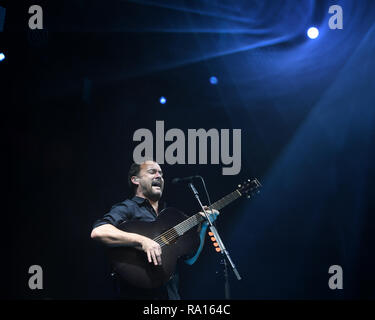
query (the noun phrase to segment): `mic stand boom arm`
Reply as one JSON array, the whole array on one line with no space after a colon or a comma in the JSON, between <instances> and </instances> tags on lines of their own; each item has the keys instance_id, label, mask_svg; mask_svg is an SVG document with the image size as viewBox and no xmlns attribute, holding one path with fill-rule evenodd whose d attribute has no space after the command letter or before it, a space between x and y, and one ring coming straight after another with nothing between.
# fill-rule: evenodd
<instances>
[{"instance_id":1,"label":"mic stand boom arm","mask_svg":"<svg viewBox=\"0 0 375 320\"><path fill-rule=\"evenodd\" d=\"M208 215L201 202L198 193L196 189L192 183L189 183L189 186L198 202L204 213L207 220L209 224L210 229L213 234L213 235L217 242L221 251L227 259L232 269L238 280L241 280L241 277L236 268L233 262L230 257L229 253L225 247L219 235L217 230L210 220Z\"/></svg>"}]
</instances>

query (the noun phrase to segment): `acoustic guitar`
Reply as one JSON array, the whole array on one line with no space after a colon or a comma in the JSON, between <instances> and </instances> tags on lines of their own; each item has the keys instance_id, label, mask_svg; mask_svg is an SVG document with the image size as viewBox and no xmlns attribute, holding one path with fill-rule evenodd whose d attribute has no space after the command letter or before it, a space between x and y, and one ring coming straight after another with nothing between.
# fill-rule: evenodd
<instances>
[{"instance_id":1,"label":"acoustic guitar","mask_svg":"<svg viewBox=\"0 0 375 320\"><path fill-rule=\"evenodd\" d=\"M113 270L126 282L133 286L141 288L156 288L162 286L170 279L174 272L178 258L194 254L200 245L198 232L195 228L206 219L199 213L188 217L182 212L174 208L166 208L160 212L156 220L152 222L134 221L124 222L117 227L124 232L136 233L151 238L161 246L162 252L161 259L163 264L155 266L153 263L149 263L145 252L141 250L131 247L110 247L108 252ZM239 185L237 189L211 205L208 209L213 209L220 210L235 200L243 196L250 198L253 194L258 193L261 185L257 179L250 179Z\"/></svg>"}]
</instances>

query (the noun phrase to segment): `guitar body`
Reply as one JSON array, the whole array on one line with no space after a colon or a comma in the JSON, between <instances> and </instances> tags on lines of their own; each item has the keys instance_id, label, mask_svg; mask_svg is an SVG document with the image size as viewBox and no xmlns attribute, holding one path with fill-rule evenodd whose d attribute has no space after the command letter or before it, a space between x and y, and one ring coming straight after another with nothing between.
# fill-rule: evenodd
<instances>
[{"instance_id":1,"label":"guitar body","mask_svg":"<svg viewBox=\"0 0 375 320\"><path fill-rule=\"evenodd\" d=\"M196 226L173 241L162 247L162 265L155 266L153 262L149 264L147 255L144 251L130 247L113 247L109 249L109 256L114 271L126 282L133 286L141 288L156 288L161 286L167 282L175 271L178 258L187 255L195 253L199 246L200 242ZM156 220L152 222L137 221L125 222L118 227L122 231L139 234L147 237L153 239L186 219L186 215L174 208L167 208L160 212Z\"/></svg>"}]
</instances>

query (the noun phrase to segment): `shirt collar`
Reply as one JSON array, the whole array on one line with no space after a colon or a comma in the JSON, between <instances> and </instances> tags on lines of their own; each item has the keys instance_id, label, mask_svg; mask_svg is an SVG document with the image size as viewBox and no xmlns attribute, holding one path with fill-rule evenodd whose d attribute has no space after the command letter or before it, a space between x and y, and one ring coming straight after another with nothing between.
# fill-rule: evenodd
<instances>
[{"instance_id":1,"label":"shirt collar","mask_svg":"<svg viewBox=\"0 0 375 320\"><path fill-rule=\"evenodd\" d=\"M147 199L141 197L135 196L132 198L132 202L133 201L140 205L145 204L145 202L151 205ZM163 209L165 209L166 206L164 201L159 201L159 211Z\"/></svg>"},{"instance_id":2,"label":"shirt collar","mask_svg":"<svg viewBox=\"0 0 375 320\"><path fill-rule=\"evenodd\" d=\"M143 204L146 200L146 199L141 197L135 196L132 198L133 201L139 204Z\"/></svg>"}]
</instances>

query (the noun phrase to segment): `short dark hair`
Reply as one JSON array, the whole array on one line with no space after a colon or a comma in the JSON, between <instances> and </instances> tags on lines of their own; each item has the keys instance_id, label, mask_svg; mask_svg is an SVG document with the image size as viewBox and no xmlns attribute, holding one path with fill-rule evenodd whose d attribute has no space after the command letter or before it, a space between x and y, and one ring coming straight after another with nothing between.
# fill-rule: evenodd
<instances>
[{"instance_id":1,"label":"short dark hair","mask_svg":"<svg viewBox=\"0 0 375 320\"><path fill-rule=\"evenodd\" d=\"M128 184L130 189L133 194L135 194L135 191L137 187L131 180L132 176L138 176L140 172L141 168L141 164L135 163L133 163L130 167L128 174Z\"/></svg>"}]
</instances>

